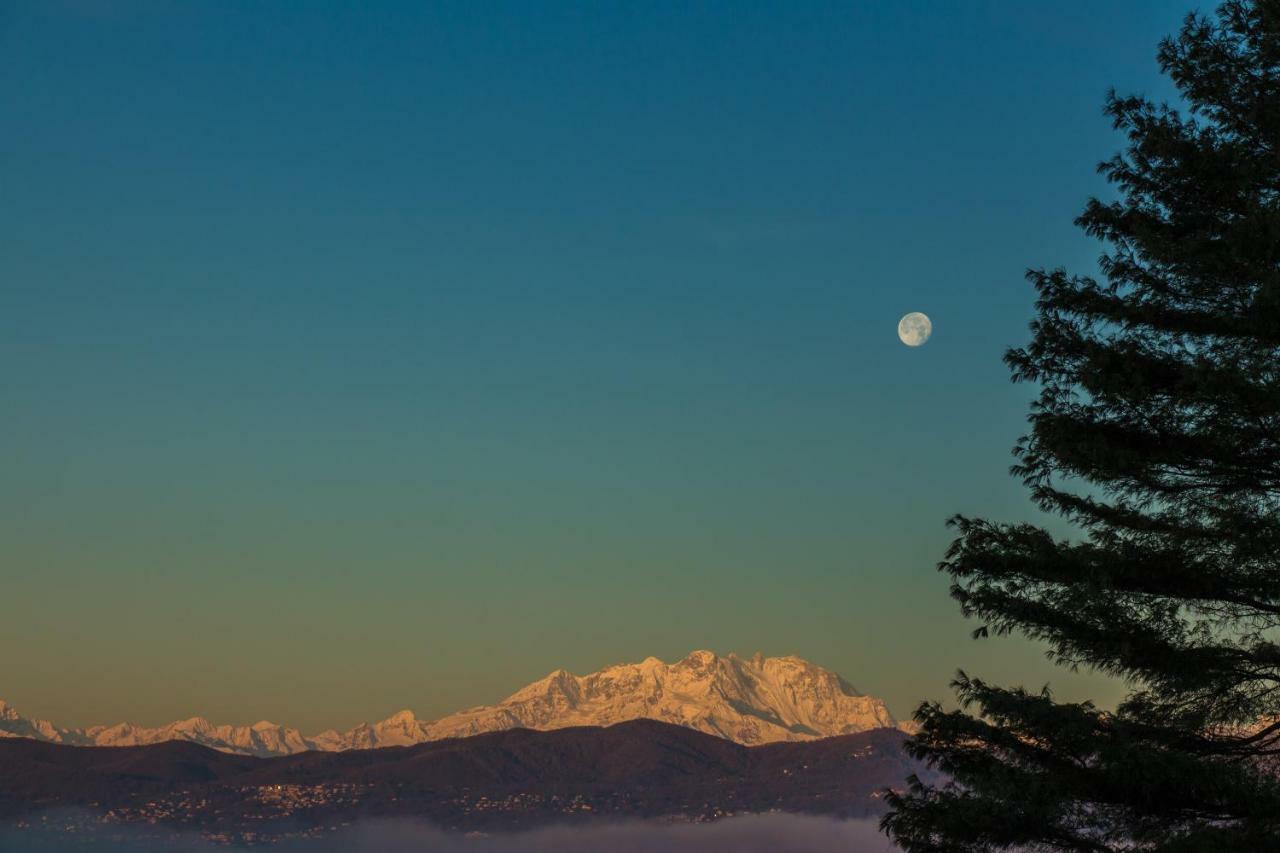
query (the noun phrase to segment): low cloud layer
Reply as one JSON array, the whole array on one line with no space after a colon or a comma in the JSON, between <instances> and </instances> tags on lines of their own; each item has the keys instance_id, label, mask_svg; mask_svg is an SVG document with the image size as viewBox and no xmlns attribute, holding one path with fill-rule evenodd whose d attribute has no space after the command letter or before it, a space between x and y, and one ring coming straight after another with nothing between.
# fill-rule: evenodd
<instances>
[{"instance_id":1,"label":"low cloud layer","mask_svg":"<svg viewBox=\"0 0 1280 853\"><path fill-rule=\"evenodd\" d=\"M583 827L554 827L528 832L465 836L441 832L424 824L408 821L370 821L323 839L271 848L296 853L720 853L890 853L895 850L871 820L848 821L792 815L764 815L733 818L707 824L669 824L637 822ZM27 832L0 833L0 849L17 853L42 853L54 850L73 850L88 853L211 853L229 850L197 839L160 843L140 839L66 845L69 839L39 838Z\"/></svg>"},{"instance_id":2,"label":"low cloud layer","mask_svg":"<svg viewBox=\"0 0 1280 853\"><path fill-rule=\"evenodd\" d=\"M556 827L525 833L465 838L452 837L415 824L388 824L360 827L338 842L340 850L397 853L426 850L435 853L628 853L704 853L708 851L733 851L739 853L884 853L893 849L872 821L847 821L790 815L768 815L734 818L707 824L673 824L635 823L582 828Z\"/></svg>"}]
</instances>

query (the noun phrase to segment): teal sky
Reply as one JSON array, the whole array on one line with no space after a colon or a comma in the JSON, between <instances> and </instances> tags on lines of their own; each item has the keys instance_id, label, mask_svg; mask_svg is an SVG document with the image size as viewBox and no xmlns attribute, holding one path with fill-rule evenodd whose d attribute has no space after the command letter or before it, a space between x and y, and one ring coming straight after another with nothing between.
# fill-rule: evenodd
<instances>
[{"instance_id":1,"label":"teal sky","mask_svg":"<svg viewBox=\"0 0 1280 853\"><path fill-rule=\"evenodd\" d=\"M1187 9L1181 1L629 4L28 2L0 1L0 455L0 695L26 712L71 724L166 721L199 713L224 723L270 719L312 730L383 717L405 706L425 717L495 700L560 665L579 672L652 654L671 660L694 649L800 655L838 671L905 717L922 697L945 697L953 670L1113 701L1116 686L1055 670L1022 640L972 641L934 566L950 538L942 523L955 511L1013 520L1033 517L1021 487L1006 474L1030 392L1009 384L1001 350L1025 339L1033 301L1024 268L1062 265L1089 272L1100 250L1070 225L1090 194L1106 192L1093 167L1120 145L1100 111L1108 87L1167 96L1153 54ZM897 343L897 318L918 309L934 319L934 338L918 350Z\"/></svg>"}]
</instances>

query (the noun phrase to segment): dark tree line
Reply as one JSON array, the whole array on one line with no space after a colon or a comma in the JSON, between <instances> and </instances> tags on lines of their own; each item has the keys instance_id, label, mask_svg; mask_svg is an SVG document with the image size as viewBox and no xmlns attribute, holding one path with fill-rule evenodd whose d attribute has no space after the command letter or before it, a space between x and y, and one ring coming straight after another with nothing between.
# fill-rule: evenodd
<instances>
[{"instance_id":1,"label":"dark tree line","mask_svg":"<svg viewBox=\"0 0 1280 853\"><path fill-rule=\"evenodd\" d=\"M1039 526L960 517L951 520L959 535L940 564L964 613L981 624L975 634L1020 634L1044 642L1058 663L1124 678L1130 690L1116 710L1056 701L1050 693L1004 688L960 673L955 683L961 710L925 703L916 714L922 728L909 748L950 775L951 782L894 795L883 827L908 851L1067 850L1235 851L1280 850L1280 473L1280 0L1231 0L1210 17L1194 15L1158 48L1159 65L1178 87L1182 102L1173 106L1112 94L1105 110L1128 141L1122 152L1099 167L1117 191L1115 201L1091 200L1076 224L1105 243L1100 279L1050 269L1028 273L1038 295L1031 342L1005 355L1015 381L1035 383L1039 391L1013 466L1039 507L1067 518L1079 535L1057 540Z\"/></svg>"}]
</instances>

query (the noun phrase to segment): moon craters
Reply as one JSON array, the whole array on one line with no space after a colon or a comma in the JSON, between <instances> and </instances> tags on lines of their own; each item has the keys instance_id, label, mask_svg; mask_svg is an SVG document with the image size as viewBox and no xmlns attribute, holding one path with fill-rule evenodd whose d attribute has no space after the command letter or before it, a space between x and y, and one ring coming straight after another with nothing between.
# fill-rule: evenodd
<instances>
[{"instance_id":1,"label":"moon craters","mask_svg":"<svg viewBox=\"0 0 1280 853\"><path fill-rule=\"evenodd\" d=\"M908 346L915 347L923 345L929 338L932 332L932 325L928 316L920 312L911 312L902 317L898 324L898 335L901 341Z\"/></svg>"}]
</instances>

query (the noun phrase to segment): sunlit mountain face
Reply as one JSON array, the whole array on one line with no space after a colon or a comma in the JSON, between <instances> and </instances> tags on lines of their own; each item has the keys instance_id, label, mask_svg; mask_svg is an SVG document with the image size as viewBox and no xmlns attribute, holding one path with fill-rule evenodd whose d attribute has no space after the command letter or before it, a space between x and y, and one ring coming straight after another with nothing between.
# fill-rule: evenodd
<instances>
[{"instance_id":1,"label":"sunlit mountain face","mask_svg":"<svg viewBox=\"0 0 1280 853\"><path fill-rule=\"evenodd\" d=\"M794 656L743 658L699 650L670 665L652 656L637 664L619 664L581 677L559 669L495 705L468 709L434 720L420 720L408 709L375 724L362 724L344 733L331 730L307 737L296 729L265 721L248 726L216 725L200 716L149 729L125 723L79 729L63 728L50 721L25 719L13 708L0 700L0 736L23 737L66 745L136 746L182 739L225 752L257 756L287 755L307 751L339 751L408 745L516 728L547 730L578 726L606 726L631 720L652 719L710 734L744 745L805 741L884 728L902 728L878 698L861 694L839 675Z\"/></svg>"}]
</instances>

